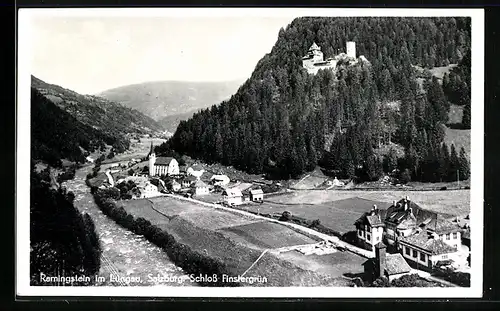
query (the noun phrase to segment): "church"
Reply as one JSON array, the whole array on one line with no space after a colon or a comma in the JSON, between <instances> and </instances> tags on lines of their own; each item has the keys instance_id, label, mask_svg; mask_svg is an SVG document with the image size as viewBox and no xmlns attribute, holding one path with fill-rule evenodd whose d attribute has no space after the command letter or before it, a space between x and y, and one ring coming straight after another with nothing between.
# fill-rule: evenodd
<instances>
[{"instance_id":1,"label":"church","mask_svg":"<svg viewBox=\"0 0 500 311\"><path fill-rule=\"evenodd\" d=\"M164 176L179 175L179 166L178 162L175 158L171 157L156 157L153 146L152 142L150 151L148 155L149 165L149 177L156 176Z\"/></svg>"}]
</instances>

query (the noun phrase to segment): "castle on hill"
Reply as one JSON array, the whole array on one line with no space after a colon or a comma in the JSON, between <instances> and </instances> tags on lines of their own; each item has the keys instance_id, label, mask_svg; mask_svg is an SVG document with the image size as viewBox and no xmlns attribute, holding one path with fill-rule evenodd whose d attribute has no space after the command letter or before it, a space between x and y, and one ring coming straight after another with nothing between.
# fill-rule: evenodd
<instances>
[{"instance_id":1,"label":"castle on hill","mask_svg":"<svg viewBox=\"0 0 500 311\"><path fill-rule=\"evenodd\" d=\"M321 69L326 69L335 70L339 61L343 60L348 62L350 64L355 64L360 60L366 62L368 62L364 56L360 56L359 59L356 56L356 47L355 42L349 41L346 44L346 53L341 53L333 57L328 58L324 61L324 56L322 51L320 47L314 42L309 49L308 52L302 59L303 68L307 70L309 74L315 74Z\"/></svg>"}]
</instances>

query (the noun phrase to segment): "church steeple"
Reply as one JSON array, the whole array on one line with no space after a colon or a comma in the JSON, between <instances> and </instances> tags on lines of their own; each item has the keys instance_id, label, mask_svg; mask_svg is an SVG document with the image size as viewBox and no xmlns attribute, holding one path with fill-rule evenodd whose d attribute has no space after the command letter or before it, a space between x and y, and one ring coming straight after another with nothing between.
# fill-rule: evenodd
<instances>
[{"instance_id":1,"label":"church steeple","mask_svg":"<svg viewBox=\"0 0 500 311\"><path fill-rule=\"evenodd\" d=\"M151 141L151 143L149 155L150 155L154 154L153 143L153 141Z\"/></svg>"}]
</instances>

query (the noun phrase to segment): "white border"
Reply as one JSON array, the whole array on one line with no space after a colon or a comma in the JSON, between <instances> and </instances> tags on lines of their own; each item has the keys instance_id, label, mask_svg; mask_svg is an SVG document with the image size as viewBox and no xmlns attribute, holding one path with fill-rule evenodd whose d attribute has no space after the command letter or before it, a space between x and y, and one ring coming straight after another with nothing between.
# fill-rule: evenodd
<instances>
[{"instance_id":1,"label":"white border","mask_svg":"<svg viewBox=\"0 0 500 311\"><path fill-rule=\"evenodd\" d=\"M483 161L484 69L484 9L322 9L282 8L277 9L245 8L190 8L116 8L114 9L18 9L18 45L17 136L16 189L22 190L21 195L16 195L17 202L16 211L16 277L16 293L20 296L118 296L141 297L241 297L334 298L338 297L353 298L365 297L370 298L447 298L482 297L483 261ZM471 239L472 249L471 288L354 288L310 287L252 287L232 288L166 287L136 287L34 287L29 285L29 196L24 193L29 189L30 139L30 81L31 71L30 20L37 16L106 17L122 16L135 17L234 17L249 16L272 17L290 17L290 22L294 17L307 16L429 16L470 16L472 23L471 41L472 51L472 95L471 166L471 207Z\"/></svg>"}]
</instances>

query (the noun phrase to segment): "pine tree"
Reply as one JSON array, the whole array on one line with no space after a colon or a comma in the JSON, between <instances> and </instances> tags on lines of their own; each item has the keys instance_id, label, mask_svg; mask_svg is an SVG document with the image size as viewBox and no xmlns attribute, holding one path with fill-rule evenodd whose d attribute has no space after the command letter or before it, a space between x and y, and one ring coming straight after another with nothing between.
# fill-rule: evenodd
<instances>
[{"instance_id":1,"label":"pine tree","mask_svg":"<svg viewBox=\"0 0 500 311\"><path fill-rule=\"evenodd\" d=\"M462 146L460 150L459 161L459 176L460 180L465 180L469 178L470 176L470 167L468 159L466 155L465 149Z\"/></svg>"},{"instance_id":2,"label":"pine tree","mask_svg":"<svg viewBox=\"0 0 500 311\"><path fill-rule=\"evenodd\" d=\"M441 147L440 155L439 170L439 174L440 180L445 181L448 179L448 175L450 162L450 154L448 146L444 143L443 143Z\"/></svg>"},{"instance_id":3,"label":"pine tree","mask_svg":"<svg viewBox=\"0 0 500 311\"><path fill-rule=\"evenodd\" d=\"M471 127L471 105L470 98L466 98L465 103L466 101L465 107L464 105L462 120L462 125L464 129L470 129Z\"/></svg>"},{"instance_id":4,"label":"pine tree","mask_svg":"<svg viewBox=\"0 0 500 311\"><path fill-rule=\"evenodd\" d=\"M457 172L460 168L460 164L458 156L454 144L452 144L450 148L450 158L449 171L448 175L450 181L454 181L457 180L457 176L458 172Z\"/></svg>"}]
</instances>

